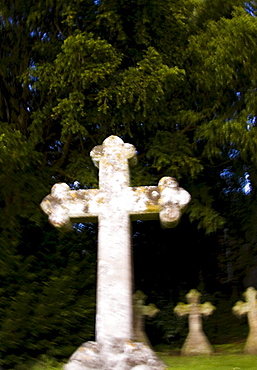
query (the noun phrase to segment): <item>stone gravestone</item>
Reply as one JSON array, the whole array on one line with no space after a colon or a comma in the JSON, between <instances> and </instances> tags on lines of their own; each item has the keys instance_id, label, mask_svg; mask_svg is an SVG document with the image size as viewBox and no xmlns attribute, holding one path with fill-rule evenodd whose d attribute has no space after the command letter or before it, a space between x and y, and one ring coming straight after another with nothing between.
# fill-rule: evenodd
<instances>
[{"instance_id":1,"label":"stone gravestone","mask_svg":"<svg viewBox=\"0 0 257 370\"><path fill-rule=\"evenodd\" d=\"M197 355L209 355L213 353L212 347L203 331L202 326L202 315L208 315L212 314L215 308L209 301L203 304L200 304L199 299L201 295L196 289L192 289L186 296L188 304L180 303L174 308L175 313L180 316L189 315L189 332L185 342L181 350L181 354L186 356Z\"/></svg>"},{"instance_id":2,"label":"stone gravestone","mask_svg":"<svg viewBox=\"0 0 257 370\"><path fill-rule=\"evenodd\" d=\"M248 319L249 328L249 332L244 349L245 354L252 354L257 355L257 298L257 291L252 287L248 287L244 294L246 302L240 301L237 302L232 309L235 314L240 316L246 314Z\"/></svg>"},{"instance_id":3,"label":"stone gravestone","mask_svg":"<svg viewBox=\"0 0 257 370\"><path fill-rule=\"evenodd\" d=\"M152 317L156 315L159 311L159 309L153 304L145 305L146 296L143 292L138 290L134 293L133 298L134 323L134 340L137 342L141 342L146 343L150 346L150 343L144 329L144 322L145 316Z\"/></svg>"},{"instance_id":4,"label":"stone gravestone","mask_svg":"<svg viewBox=\"0 0 257 370\"><path fill-rule=\"evenodd\" d=\"M97 278L96 331L96 342L88 342L83 344L71 357L67 365L65 365L65 370L103 369L108 370L128 370L138 366L147 366L151 369L161 369L165 367L149 347L141 343L133 343L132 285L130 227L131 220L151 220L159 218L165 227L174 227L178 223L182 210L190 200L190 195L183 189L178 187L176 180L170 177L165 177L160 180L157 186L129 187L129 164L135 164L136 151L133 145L125 143L118 136L109 136L101 145L94 147L90 154L94 163L99 169L99 189L71 190L67 184L61 183L54 185L50 194L42 200L41 207L49 217L49 221L56 227L62 230L69 230L75 222L98 222L98 255Z\"/></svg>"}]
</instances>

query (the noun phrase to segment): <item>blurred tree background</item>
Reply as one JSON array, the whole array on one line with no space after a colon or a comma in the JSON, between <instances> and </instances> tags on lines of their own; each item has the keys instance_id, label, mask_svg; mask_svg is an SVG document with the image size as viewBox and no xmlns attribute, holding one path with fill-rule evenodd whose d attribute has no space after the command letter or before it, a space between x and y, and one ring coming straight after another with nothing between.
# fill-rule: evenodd
<instances>
[{"instance_id":1,"label":"blurred tree background","mask_svg":"<svg viewBox=\"0 0 257 370\"><path fill-rule=\"evenodd\" d=\"M139 163L131 172L132 185L155 185L162 176L174 176L192 196L192 200L178 227L172 230L162 230L158 222L133 222L134 289L144 291L150 302L155 303L162 311L146 325L153 344L180 342L186 325L174 317L173 308L191 288L197 288L220 309L209 319L209 335L217 342L237 338L238 333L226 335L220 331L233 322L231 307L248 285L257 288L257 136L256 132L257 96L257 2L236 0L75 0L50 0L44 1L0 0L0 183L0 229L0 364L7 369L14 369L20 363L43 354L65 359L84 341L94 339L95 290L97 250L97 225L76 225L71 233L63 235L49 225L38 205L55 182L67 182L73 189L97 187L97 171L88 155L91 149L113 134L134 145L138 151Z\"/></svg>"}]
</instances>

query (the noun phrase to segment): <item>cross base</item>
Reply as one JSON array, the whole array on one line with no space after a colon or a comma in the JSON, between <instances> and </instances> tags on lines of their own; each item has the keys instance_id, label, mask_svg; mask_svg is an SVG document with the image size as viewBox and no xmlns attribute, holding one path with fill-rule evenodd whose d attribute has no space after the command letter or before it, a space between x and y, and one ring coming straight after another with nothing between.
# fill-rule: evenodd
<instances>
[{"instance_id":1,"label":"cross base","mask_svg":"<svg viewBox=\"0 0 257 370\"><path fill-rule=\"evenodd\" d=\"M257 329L251 329L249 334L244 348L244 352L245 354L256 355L257 353Z\"/></svg>"},{"instance_id":2,"label":"cross base","mask_svg":"<svg viewBox=\"0 0 257 370\"><path fill-rule=\"evenodd\" d=\"M96 342L87 342L81 345L78 349L70 358L68 363L64 366L64 370L139 370L164 370L168 368L156 355L152 349L147 345L143 343L137 343L130 340L123 340L117 339L116 343L113 343L112 346L103 346Z\"/></svg>"},{"instance_id":3,"label":"cross base","mask_svg":"<svg viewBox=\"0 0 257 370\"><path fill-rule=\"evenodd\" d=\"M200 331L193 333L189 333L183 346L181 350L181 355L185 356L204 355L209 355L213 354L213 349L209 341L205 335L202 331Z\"/></svg>"}]
</instances>

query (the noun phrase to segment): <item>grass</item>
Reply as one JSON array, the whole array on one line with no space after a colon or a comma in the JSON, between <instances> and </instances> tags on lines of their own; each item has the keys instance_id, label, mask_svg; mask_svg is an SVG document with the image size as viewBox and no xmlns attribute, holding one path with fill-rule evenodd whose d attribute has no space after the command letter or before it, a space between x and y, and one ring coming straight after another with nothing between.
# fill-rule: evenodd
<instances>
[{"instance_id":1,"label":"grass","mask_svg":"<svg viewBox=\"0 0 257 370\"><path fill-rule=\"evenodd\" d=\"M57 361L46 356L42 356L40 360L37 361L35 365L30 369L33 370L62 370L63 368L63 364L58 364Z\"/></svg>"},{"instance_id":2,"label":"grass","mask_svg":"<svg viewBox=\"0 0 257 370\"><path fill-rule=\"evenodd\" d=\"M169 370L246 370L257 370L257 355L244 355L243 352L244 342L234 342L236 343L228 344L216 345L214 355L210 356L203 356L183 357L179 355L179 349L174 349L170 350L170 348L166 346L156 347L155 349L158 355L167 365ZM64 364L58 364L57 362L46 357L42 357L30 370L62 370Z\"/></svg>"},{"instance_id":3,"label":"grass","mask_svg":"<svg viewBox=\"0 0 257 370\"><path fill-rule=\"evenodd\" d=\"M183 357L179 355L179 351L174 350L174 351L167 353L167 351L158 353L159 357L167 364L169 370L238 370L257 370L257 355L244 355L243 350L244 344L239 342L237 343L219 345L215 346L215 354L212 356L203 356Z\"/></svg>"},{"instance_id":4,"label":"grass","mask_svg":"<svg viewBox=\"0 0 257 370\"><path fill-rule=\"evenodd\" d=\"M257 366L257 356L247 355L238 355L221 355L209 357L198 356L196 357L184 357L172 356L160 356L167 365L169 370L218 370L256 370Z\"/></svg>"}]
</instances>

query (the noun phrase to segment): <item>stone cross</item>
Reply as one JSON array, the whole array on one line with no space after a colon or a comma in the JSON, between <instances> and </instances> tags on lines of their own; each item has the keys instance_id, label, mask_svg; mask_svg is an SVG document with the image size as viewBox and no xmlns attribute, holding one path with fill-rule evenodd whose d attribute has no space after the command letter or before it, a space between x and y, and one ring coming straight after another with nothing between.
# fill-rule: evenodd
<instances>
[{"instance_id":1,"label":"stone cross","mask_svg":"<svg viewBox=\"0 0 257 370\"><path fill-rule=\"evenodd\" d=\"M156 315L159 311L159 309L153 304L145 305L146 296L143 292L138 290L134 293L133 298L134 323L134 340L137 342L143 342L149 344L149 340L146 335L145 333L144 326L144 318L145 316L152 317Z\"/></svg>"},{"instance_id":2,"label":"stone cross","mask_svg":"<svg viewBox=\"0 0 257 370\"><path fill-rule=\"evenodd\" d=\"M235 314L240 316L246 314L248 319L249 328L249 332L244 349L245 354L252 354L257 355L257 298L257 291L252 287L248 287L244 294L246 302L240 301L237 302L232 309Z\"/></svg>"},{"instance_id":3,"label":"stone cross","mask_svg":"<svg viewBox=\"0 0 257 370\"><path fill-rule=\"evenodd\" d=\"M189 304L179 303L174 309L175 313L180 316L189 315L189 332L185 342L181 350L181 354L186 356L195 355L210 355L213 351L211 346L208 340L203 331L202 326L202 320L201 315L211 315L216 308L209 302L202 304L199 303L199 299L201 295L197 290L193 289L192 288L186 296Z\"/></svg>"},{"instance_id":4,"label":"stone cross","mask_svg":"<svg viewBox=\"0 0 257 370\"><path fill-rule=\"evenodd\" d=\"M158 186L129 187L129 164L135 164L136 152L134 145L125 143L118 136L109 136L101 145L94 147L90 154L94 163L99 169L99 189L71 190L67 184L61 183L54 185L50 194L42 200L41 207L49 217L49 221L56 227L63 230L69 230L75 222L98 222L98 257L96 327L96 341L101 347L112 346L116 342L131 340L133 336L132 309L132 287L130 225L130 220L151 220L159 218L165 227L174 227L180 218L182 210L189 202L191 196L183 189L178 187L176 180L170 177L165 177L160 180Z\"/></svg>"}]
</instances>

